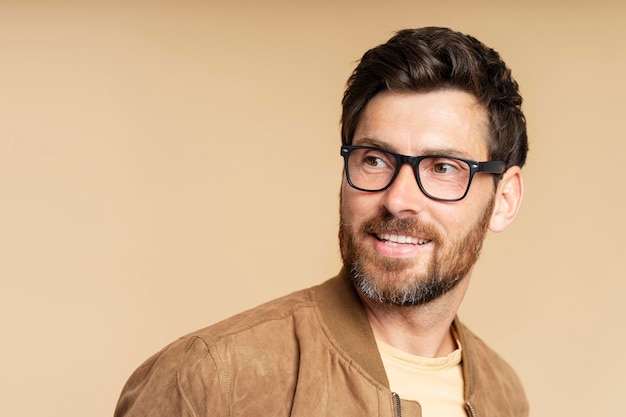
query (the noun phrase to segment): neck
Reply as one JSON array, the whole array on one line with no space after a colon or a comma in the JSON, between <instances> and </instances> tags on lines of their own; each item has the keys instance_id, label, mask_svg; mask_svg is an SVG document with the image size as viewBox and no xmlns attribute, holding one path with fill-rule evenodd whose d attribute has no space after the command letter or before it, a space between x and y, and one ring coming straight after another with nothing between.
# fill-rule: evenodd
<instances>
[{"instance_id":1,"label":"neck","mask_svg":"<svg viewBox=\"0 0 626 417\"><path fill-rule=\"evenodd\" d=\"M383 305L361 295L372 330L377 339L395 348L414 355L425 357L439 357L446 356L457 348L456 342L451 333L451 326L468 286L469 276L463 279L454 289L437 299L423 305L407 306Z\"/></svg>"}]
</instances>

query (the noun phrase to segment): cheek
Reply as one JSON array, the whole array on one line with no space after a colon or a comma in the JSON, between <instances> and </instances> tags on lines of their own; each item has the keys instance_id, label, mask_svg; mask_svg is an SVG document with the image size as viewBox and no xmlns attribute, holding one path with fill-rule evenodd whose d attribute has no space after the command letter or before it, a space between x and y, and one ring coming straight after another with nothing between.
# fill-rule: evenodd
<instances>
[{"instance_id":1,"label":"cheek","mask_svg":"<svg viewBox=\"0 0 626 417\"><path fill-rule=\"evenodd\" d=\"M455 239L461 238L474 231L478 226L481 230L485 226L485 222L488 222L492 212L493 204L493 199L487 195L479 200L468 200L467 204L458 207L458 210L454 210L454 214L448 214L445 218L439 218L438 222L449 236Z\"/></svg>"},{"instance_id":2,"label":"cheek","mask_svg":"<svg viewBox=\"0 0 626 417\"><path fill-rule=\"evenodd\" d=\"M482 202L488 201L493 195L496 189L494 179L491 175L483 174L479 174L481 173L475 175L473 179L469 190L467 195L465 199Z\"/></svg>"},{"instance_id":3,"label":"cheek","mask_svg":"<svg viewBox=\"0 0 626 417\"><path fill-rule=\"evenodd\" d=\"M377 215L379 211L380 199L377 193L365 193L352 188L344 182L342 186L340 200L340 213L344 221L357 224L366 219L369 219Z\"/></svg>"},{"instance_id":4,"label":"cheek","mask_svg":"<svg viewBox=\"0 0 626 417\"><path fill-rule=\"evenodd\" d=\"M418 216L423 222L428 223L434 226L442 233L442 237L446 240L454 240L463 235L468 231L477 220L481 213L476 207L464 199L459 202L446 203L440 202L435 202L433 206L428 210L421 211Z\"/></svg>"},{"instance_id":5,"label":"cheek","mask_svg":"<svg viewBox=\"0 0 626 417\"><path fill-rule=\"evenodd\" d=\"M495 188L492 177L488 175L476 175L467 194L464 199L458 202L437 204L439 206L430 211L431 217L445 229L450 231L467 229L478 222L483 219L486 209L490 211L490 207L493 203Z\"/></svg>"}]
</instances>

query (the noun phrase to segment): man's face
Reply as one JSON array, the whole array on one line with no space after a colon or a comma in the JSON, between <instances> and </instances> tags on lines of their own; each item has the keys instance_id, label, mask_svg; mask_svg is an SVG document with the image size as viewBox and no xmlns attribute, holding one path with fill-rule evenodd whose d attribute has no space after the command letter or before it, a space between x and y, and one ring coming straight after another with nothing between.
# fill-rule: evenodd
<instances>
[{"instance_id":1,"label":"man's face","mask_svg":"<svg viewBox=\"0 0 626 417\"><path fill-rule=\"evenodd\" d=\"M420 191L411 166L404 164L392 185L387 190L376 192L362 192L349 186L344 177L341 193L340 247L344 263L361 292L375 301L386 304L405 305L424 304L448 292L469 274L479 255L493 209L494 185L492 175L476 174L465 199L455 202L442 202L431 199ZM357 126L352 144L372 146L411 156L434 154L441 154L485 162L489 157L486 143L488 124L487 113L471 94L456 90L441 90L427 93L380 93L368 103Z\"/></svg>"}]
</instances>

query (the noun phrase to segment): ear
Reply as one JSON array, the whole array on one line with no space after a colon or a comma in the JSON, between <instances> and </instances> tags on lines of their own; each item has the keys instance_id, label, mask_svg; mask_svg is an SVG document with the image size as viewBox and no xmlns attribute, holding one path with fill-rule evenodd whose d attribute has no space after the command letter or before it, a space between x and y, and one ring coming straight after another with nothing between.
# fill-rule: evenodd
<instances>
[{"instance_id":1,"label":"ear","mask_svg":"<svg viewBox=\"0 0 626 417\"><path fill-rule=\"evenodd\" d=\"M503 178L499 181L495 198L494 208L489 225L489 229L494 232L500 232L506 229L514 220L520 208L524 191L523 180L520 167L512 166L503 174Z\"/></svg>"}]
</instances>

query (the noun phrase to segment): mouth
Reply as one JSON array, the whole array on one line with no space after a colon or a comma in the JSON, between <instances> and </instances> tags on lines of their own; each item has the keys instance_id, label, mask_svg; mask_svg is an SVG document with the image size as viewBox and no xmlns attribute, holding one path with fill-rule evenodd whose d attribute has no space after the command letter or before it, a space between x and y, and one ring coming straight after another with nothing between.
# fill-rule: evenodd
<instances>
[{"instance_id":1,"label":"mouth","mask_svg":"<svg viewBox=\"0 0 626 417\"><path fill-rule=\"evenodd\" d=\"M428 239L419 238L414 236L398 234L386 233L376 233L372 235L378 240L387 244L391 246L408 245L414 245L419 246L432 242Z\"/></svg>"}]
</instances>

